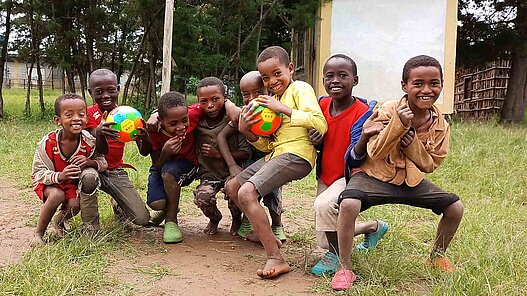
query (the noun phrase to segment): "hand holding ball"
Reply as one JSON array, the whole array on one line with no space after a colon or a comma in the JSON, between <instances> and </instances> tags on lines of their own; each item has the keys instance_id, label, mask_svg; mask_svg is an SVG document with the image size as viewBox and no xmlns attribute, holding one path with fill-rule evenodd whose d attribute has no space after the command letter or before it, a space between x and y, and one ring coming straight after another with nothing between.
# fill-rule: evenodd
<instances>
[{"instance_id":1,"label":"hand holding ball","mask_svg":"<svg viewBox=\"0 0 527 296\"><path fill-rule=\"evenodd\" d=\"M138 128L143 127L142 115L139 111L132 107L128 106L119 106L110 112L107 117L105 122L115 122L116 124L110 127L118 131L117 136L118 136L117 140L124 143L135 140L135 139L139 132Z\"/></svg>"},{"instance_id":2,"label":"hand holding ball","mask_svg":"<svg viewBox=\"0 0 527 296\"><path fill-rule=\"evenodd\" d=\"M259 112L261 109L261 113L257 115L256 119L261 119L257 123L251 126L251 132L258 136L268 136L276 132L276 130L280 127L282 120L282 113L277 113L273 111L266 107L259 105L256 99L249 104L255 105L250 108L253 108L255 113Z\"/></svg>"}]
</instances>

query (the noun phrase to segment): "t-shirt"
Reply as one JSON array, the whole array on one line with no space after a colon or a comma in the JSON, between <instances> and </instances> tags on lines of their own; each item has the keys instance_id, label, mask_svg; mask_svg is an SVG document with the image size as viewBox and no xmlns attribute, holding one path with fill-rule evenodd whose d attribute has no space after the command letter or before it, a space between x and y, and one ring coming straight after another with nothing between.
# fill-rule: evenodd
<instances>
[{"instance_id":1,"label":"t-shirt","mask_svg":"<svg viewBox=\"0 0 527 296\"><path fill-rule=\"evenodd\" d=\"M350 141L350 129L355 122L368 110L368 106L356 98L354 103L344 111L336 116L331 116L331 107L332 97L325 97L320 100L319 104L326 120L328 124L328 130L324 136L320 178L326 185L330 186L335 181L344 176L344 155Z\"/></svg>"},{"instance_id":2,"label":"t-shirt","mask_svg":"<svg viewBox=\"0 0 527 296\"><path fill-rule=\"evenodd\" d=\"M195 130L201 117L204 115L204 111L197 103L188 107L189 125L186 131L185 139L183 141L180 151L175 155L174 155L172 160L183 158L192 161L195 166L198 166L198 160L196 156L195 143ZM153 151L159 151L163 149L164 144L172 137L162 130L159 132L149 133L149 138L151 145Z\"/></svg>"},{"instance_id":3,"label":"t-shirt","mask_svg":"<svg viewBox=\"0 0 527 296\"><path fill-rule=\"evenodd\" d=\"M198 178L203 180L220 181L224 181L230 174L228 167L223 158L219 159L215 159L203 156L201 152L201 146L204 144L210 144L219 151L217 143L217 136L220 132L229 122L227 116L225 116L218 124L210 125L207 123L206 118L202 118L199 122L198 127L196 130L197 135L196 140L196 146L200 168L198 172ZM251 146L241 133L237 132L232 136L227 139L228 145L230 151L245 151L251 155Z\"/></svg>"},{"instance_id":4,"label":"t-shirt","mask_svg":"<svg viewBox=\"0 0 527 296\"><path fill-rule=\"evenodd\" d=\"M108 153L104 156L108 164L108 170L113 170L119 167L123 164L123 159L125 143L123 143L114 139L107 138L108 146ZM97 104L87 107L88 122L85 128L88 129L92 128L96 129L102 120L103 113Z\"/></svg>"}]
</instances>

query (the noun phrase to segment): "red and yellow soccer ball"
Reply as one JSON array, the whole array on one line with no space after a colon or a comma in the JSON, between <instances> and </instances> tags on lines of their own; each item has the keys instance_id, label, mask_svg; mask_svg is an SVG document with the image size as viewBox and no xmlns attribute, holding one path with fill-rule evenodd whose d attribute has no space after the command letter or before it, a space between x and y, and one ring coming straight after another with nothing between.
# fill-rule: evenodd
<instances>
[{"instance_id":1,"label":"red and yellow soccer ball","mask_svg":"<svg viewBox=\"0 0 527 296\"><path fill-rule=\"evenodd\" d=\"M116 124L111 126L112 129L118 130L118 136L117 140L124 143L132 141L135 139L139 132L138 128L143 126L142 116L140 112L134 108L129 106L119 106L110 112L106 118L106 122L115 122Z\"/></svg>"},{"instance_id":2,"label":"red and yellow soccer ball","mask_svg":"<svg viewBox=\"0 0 527 296\"><path fill-rule=\"evenodd\" d=\"M277 113L263 106L258 105L257 101L255 103L257 106L253 112L257 112L262 111L255 119L262 119L255 124L251 126L251 132L258 136L268 136L276 132L276 131L280 126L282 122L282 113Z\"/></svg>"}]
</instances>

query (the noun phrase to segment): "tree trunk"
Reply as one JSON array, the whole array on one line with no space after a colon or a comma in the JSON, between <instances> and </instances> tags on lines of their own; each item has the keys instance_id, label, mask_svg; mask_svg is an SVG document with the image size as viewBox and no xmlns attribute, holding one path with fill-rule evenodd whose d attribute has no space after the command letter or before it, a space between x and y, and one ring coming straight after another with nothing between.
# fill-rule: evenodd
<instances>
[{"instance_id":1,"label":"tree trunk","mask_svg":"<svg viewBox=\"0 0 527 296\"><path fill-rule=\"evenodd\" d=\"M40 55L37 53L35 57L36 59L37 73L37 77L39 93L39 102L41 114L44 115L45 111L45 107L43 95L43 82L41 70L40 61Z\"/></svg>"},{"instance_id":2,"label":"tree trunk","mask_svg":"<svg viewBox=\"0 0 527 296\"><path fill-rule=\"evenodd\" d=\"M518 33L520 36L521 44L514 49L511 55L511 68L505 100L501 113L500 121L503 123L522 123L525 117L525 111L527 100L527 4L523 3L518 5L517 9L516 26Z\"/></svg>"},{"instance_id":3,"label":"tree trunk","mask_svg":"<svg viewBox=\"0 0 527 296\"><path fill-rule=\"evenodd\" d=\"M29 117L31 114L30 98L31 96L31 81L32 73L34 66L34 57L32 57L31 67L30 65L29 71L27 75L27 90L26 94L25 111L25 115Z\"/></svg>"},{"instance_id":4,"label":"tree trunk","mask_svg":"<svg viewBox=\"0 0 527 296\"><path fill-rule=\"evenodd\" d=\"M12 1L7 1L3 4L7 6L6 8L5 37L4 41L2 45L2 49L0 57L0 119L4 118L4 108L2 90L3 86L4 74L4 69L7 58L7 50L9 38L11 30L11 14L13 3Z\"/></svg>"}]
</instances>

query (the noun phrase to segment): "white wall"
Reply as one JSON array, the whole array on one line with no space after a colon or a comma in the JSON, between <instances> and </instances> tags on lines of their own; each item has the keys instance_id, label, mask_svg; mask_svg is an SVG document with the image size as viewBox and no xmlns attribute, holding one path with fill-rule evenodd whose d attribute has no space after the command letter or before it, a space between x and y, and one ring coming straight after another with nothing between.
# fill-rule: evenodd
<instances>
[{"instance_id":1,"label":"white wall","mask_svg":"<svg viewBox=\"0 0 527 296\"><path fill-rule=\"evenodd\" d=\"M331 54L342 53L347 54L355 60L358 66L359 84L353 91L354 95L383 101L391 99L396 99L403 95L400 85L402 70L405 62L411 57L422 54L433 56L444 66L446 7L446 1L430 0L385 0L381 1L371 0L332 0L331 41ZM443 101L441 97L438 103Z\"/></svg>"}]
</instances>

